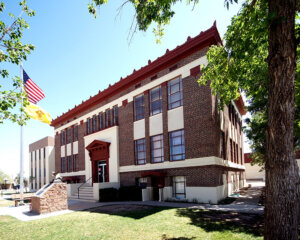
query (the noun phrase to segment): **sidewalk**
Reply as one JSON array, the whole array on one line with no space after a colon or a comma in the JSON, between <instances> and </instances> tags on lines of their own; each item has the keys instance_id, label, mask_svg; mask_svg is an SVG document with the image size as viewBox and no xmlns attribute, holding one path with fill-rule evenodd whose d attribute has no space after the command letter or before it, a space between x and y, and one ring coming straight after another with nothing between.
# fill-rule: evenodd
<instances>
[{"instance_id":1,"label":"sidewalk","mask_svg":"<svg viewBox=\"0 0 300 240\"><path fill-rule=\"evenodd\" d=\"M209 210L226 211L244 213L259 214L263 214L264 210L264 206L258 206L259 197L261 192L262 186L254 186L246 190L241 191L240 197L234 202L230 204L226 205L221 205L201 204L191 203L169 202L146 201L128 202L91 202L76 200L68 200L69 210L67 210L45 214L40 214L42 215L31 213L29 211L29 205L27 205L16 207L0 207L0 215L9 215L18 219L22 221L28 221L41 219L53 216L56 216L77 211L81 211L95 208L100 207L112 205L142 205L160 207L183 208L205 209Z\"/></svg>"}]
</instances>

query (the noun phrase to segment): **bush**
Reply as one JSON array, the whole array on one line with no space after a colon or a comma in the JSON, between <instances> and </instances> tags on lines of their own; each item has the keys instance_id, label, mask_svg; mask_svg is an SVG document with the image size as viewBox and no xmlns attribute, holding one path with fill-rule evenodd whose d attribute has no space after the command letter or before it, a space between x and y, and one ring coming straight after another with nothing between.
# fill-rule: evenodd
<instances>
[{"instance_id":1,"label":"bush","mask_svg":"<svg viewBox=\"0 0 300 240\"><path fill-rule=\"evenodd\" d=\"M142 201L142 191L140 187L136 186L128 186L126 187L120 187L119 192L119 200L122 201Z\"/></svg>"},{"instance_id":2,"label":"bush","mask_svg":"<svg viewBox=\"0 0 300 240\"><path fill-rule=\"evenodd\" d=\"M105 189L100 189L99 192L100 197L99 201L102 202L106 202L117 201L118 199L118 190L115 188L107 188Z\"/></svg>"}]
</instances>

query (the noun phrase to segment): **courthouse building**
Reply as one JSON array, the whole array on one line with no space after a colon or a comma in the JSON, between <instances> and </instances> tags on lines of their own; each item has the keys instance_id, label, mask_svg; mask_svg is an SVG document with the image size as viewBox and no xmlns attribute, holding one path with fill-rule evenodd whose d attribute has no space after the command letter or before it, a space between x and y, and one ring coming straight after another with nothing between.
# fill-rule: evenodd
<instances>
[{"instance_id":1,"label":"courthouse building","mask_svg":"<svg viewBox=\"0 0 300 240\"><path fill-rule=\"evenodd\" d=\"M211 28L193 38L188 37L185 43L172 50L167 49L164 55L153 61L148 60L148 64L112 85L53 120L52 125L55 129L55 163L56 169L66 181L75 187L70 193L82 183L86 182L85 186L90 187L90 193L97 199L100 188L140 185L144 186L143 193L143 200L170 200L181 199L192 201L216 203L243 185L245 181L242 127L242 116L245 112L242 97L232 103L219 112L217 106L217 97L213 95L209 86L199 86L197 80L201 74L201 66L207 64L206 53L211 45L221 44L221 39L215 24Z\"/></svg>"},{"instance_id":2,"label":"courthouse building","mask_svg":"<svg viewBox=\"0 0 300 240\"><path fill-rule=\"evenodd\" d=\"M36 190L40 189L43 185L47 184L53 179L52 172L55 171L54 141L53 137L48 136L37 141L29 145L29 170L30 174L29 178L30 182L29 185L31 190Z\"/></svg>"}]
</instances>

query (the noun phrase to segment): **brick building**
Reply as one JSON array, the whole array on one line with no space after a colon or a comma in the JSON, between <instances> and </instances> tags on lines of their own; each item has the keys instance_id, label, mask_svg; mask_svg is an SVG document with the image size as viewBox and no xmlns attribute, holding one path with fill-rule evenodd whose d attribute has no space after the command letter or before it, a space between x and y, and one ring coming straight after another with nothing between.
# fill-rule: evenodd
<instances>
[{"instance_id":1,"label":"brick building","mask_svg":"<svg viewBox=\"0 0 300 240\"><path fill-rule=\"evenodd\" d=\"M95 199L99 188L139 185L146 187L143 191L143 200L152 200L184 199L202 202L216 202L234 191L244 184L243 138L241 133L242 117L245 112L242 98L225 107L223 111L219 111L216 106L217 98L213 95L209 86L199 86L197 80L201 73L200 66L207 63L206 54L210 45L222 43L215 24L211 28L193 38L188 37L187 41L173 50L167 50L165 54L152 62L148 60L148 65L136 71L94 96L53 120L52 124L55 128L55 157L56 169L71 185L79 186L75 183L87 181L87 185L91 186Z\"/></svg>"},{"instance_id":2,"label":"brick building","mask_svg":"<svg viewBox=\"0 0 300 240\"><path fill-rule=\"evenodd\" d=\"M29 158L30 186L30 190L35 190L39 189L44 185L49 183L53 179L52 172L55 171L55 163L54 138L49 136L37 141L29 145Z\"/></svg>"}]
</instances>

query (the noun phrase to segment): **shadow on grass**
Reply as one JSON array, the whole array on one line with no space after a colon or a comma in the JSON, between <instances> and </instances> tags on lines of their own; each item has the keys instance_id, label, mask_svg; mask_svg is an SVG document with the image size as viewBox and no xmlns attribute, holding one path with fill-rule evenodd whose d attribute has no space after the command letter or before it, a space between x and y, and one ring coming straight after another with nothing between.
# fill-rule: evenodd
<instances>
[{"instance_id":1,"label":"shadow on grass","mask_svg":"<svg viewBox=\"0 0 300 240\"><path fill-rule=\"evenodd\" d=\"M94 213L102 213L119 216L132 218L135 219L140 219L165 210L169 209L171 208L163 207L157 207L141 205L108 205L100 207L84 210L86 211Z\"/></svg>"},{"instance_id":2,"label":"shadow on grass","mask_svg":"<svg viewBox=\"0 0 300 240\"><path fill-rule=\"evenodd\" d=\"M192 240L197 238L193 237L189 238L185 237L179 237L177 238L173 237L169 237L165 234L163 234L161 238L161 240Z\"/></svg>"},{"instance_id":3,"label":"shadow on grass","mask_svg":"<svg viewBox=\"0 0 300 240\"><path fill-rule=\"evenodd\" d=\"M226 212L216 211L212 211L196 209L177 209L177 216L190 218L192 225L199 227L203 229L207 232L220 231L218 232L226 231L230 231L235 233L239 233L243 232L247 234L251 234L255 236L263 236L263 215Z\"/></svg>"}]
</instances>

